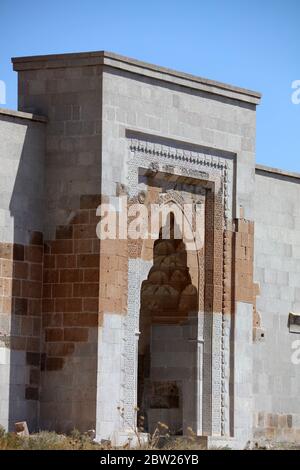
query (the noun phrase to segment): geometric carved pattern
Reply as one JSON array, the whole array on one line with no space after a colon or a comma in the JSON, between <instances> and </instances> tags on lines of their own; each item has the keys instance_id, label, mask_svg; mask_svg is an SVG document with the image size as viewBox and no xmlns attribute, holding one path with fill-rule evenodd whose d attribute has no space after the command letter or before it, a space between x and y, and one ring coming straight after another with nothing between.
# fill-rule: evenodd
<instances>
[{"instance_id":1,"label":"geometric carved pattern","mask_svg":"<svg viewBox=\"0 0 300 470\"><path fill-rule=\"evenodd\" d=\"M198 180L200 185L204 188L212 188L219 199L224 212L220 215L223 221L219 229L224 233L232 226L233 177L233 160L215 155L207 154L190 150L182 149L173 145L167 145L133 138L129 139L128 182L128 193L130 198L136 198L142 188L139 187L139 168L145 168L154 171L162 171L188 180ZM137 353L140 302L139 295L142 280L146 278L149 268L148 263L139 259L130 259L128 265L128 307L127 314L124 320L124 368L123 385L124 427L135 426L136 411L137 367L138 351ZM219 370L219 374L214 375L211 391L214 395L212 416L220 416L219 423L212 424L215 432L222 435L228 432L229 424L229 349L230 323L223 307L226 300L226 264L228 260L226 250L226 236L220 243L223 259L222 304L219 311L221 318L220 328L216 326L216 333L220 339L215 338L215 343L220 345L219 357L212 358ZM182 206L182 200L177 191L169 191L169 195L164 196ZM199 325L199 340L204 337L201 325Z\"/></svg>"}]
</instances>

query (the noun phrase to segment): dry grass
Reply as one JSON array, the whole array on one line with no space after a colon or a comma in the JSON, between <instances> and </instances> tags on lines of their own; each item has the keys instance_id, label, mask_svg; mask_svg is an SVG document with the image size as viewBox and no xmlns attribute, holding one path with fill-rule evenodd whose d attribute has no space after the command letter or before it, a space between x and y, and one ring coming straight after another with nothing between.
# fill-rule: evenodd
<instances>
[{"instance_id":1,"label":"dry grass","mask_svg":"<svg viewBox=\"0 0 300 470\"><path fill-rule=\"evenodd\" d=\"M90 437L79 433L78 431L74 431L69 435L58 434L54 432L49 432L43 431L36 434L33 434L28 437L21 437L13 433L8 433L0 428L0 450L103 450L109 447L102 445L93 442Z\"/></svg>"},{"instance_id":2,"label":"dry grass","mask_svg":"<svg viewBox=\"0 0 300 470\"><path fill-rule=\"evenodd\" d=\"M42 431L36 434L32 434L28 437L21 437L13 433L7 433L0 425L0 451L3 450L112 450L117 449L107 444L99 444L94 442L90 437L75 430L69 435L60 434L53 432ZM148 450L205 450L203 446L191 435L187 437L163 436L155 435L149 438L149 443L136 447L141 449ZM275 443L270 441L266 442L255 442L247 449L256 450L300 450L300 446L292 443ZM218 448L210 450L230 450L230 447L223 447L222 449ZM124 445L123 449L129 447Z\"/></svg>"},{"instance_id":3,"label":"dry grass","mask_svg":"<svg viewBox=\"0 0 300 470\"><path fill-rule=\"evenodd\" d=\"M44 431L34 434L32 434L28 437L21 437L13 433L6 433L3 428L0 428L0 450L110 450L116 449L108 444L100 444L94 443L90 437L77 431L73 431L70 435L56 434L58 433ZM192 438L171 437L166 435L160 436L157 431L149 438L149 442L146 444L137 445L137 449L150 450L200 450L204 448ZM123 448L129 448L126 444Z\"/></svg>"}]
</instances>

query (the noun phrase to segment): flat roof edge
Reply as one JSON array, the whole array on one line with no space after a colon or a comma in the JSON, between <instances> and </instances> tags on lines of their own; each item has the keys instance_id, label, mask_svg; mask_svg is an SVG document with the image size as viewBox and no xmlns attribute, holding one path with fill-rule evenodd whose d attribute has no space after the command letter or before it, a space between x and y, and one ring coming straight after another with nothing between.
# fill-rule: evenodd
<instances>
[{"instance_id":1,"label":"flat roof edge","mask_svg":"<svg viewBox=\"0 0 300 470\"><path fill-rule=\"evenodd\" d=\"M24 119L33 121L45 123L47 122L47 118L44 116L20 111L3 108L0 108L0 116L2 115L16 118L20 119Z\"/></svg>"},{"instance_id":2,"label":"flat roof edge","mask_svg":"<svg viewBox=\"0 0 300 470\"><path fill-rule=\"evenodd\" d=\"M270 167L263 165L257 164L255 167L256 172L267 173L272 176L272 175L277 176L281 176L290 178L300 180L300 173L294 172L289 171L276 168Z\"/></svg>"},{"instance_id":3,"label":"flat roof edge","mask_svg":"<svg viewBox=\"0 0 300 470\"><path fill-rule=\"evenodd\" d=\"M88 52L45 55L36 56L18 57L12 58L13 68L16 71L32 70L43 68L53 68L83 66L100 65L105 65L129 71L129 72L149 76L158 80L169 81L187 87L201 89L204 91L221 95L242 101L247 101L253 104L258 104L262 95L257 92L201 77L141 61L106 51Z\"/></svg>"}]
</instances>

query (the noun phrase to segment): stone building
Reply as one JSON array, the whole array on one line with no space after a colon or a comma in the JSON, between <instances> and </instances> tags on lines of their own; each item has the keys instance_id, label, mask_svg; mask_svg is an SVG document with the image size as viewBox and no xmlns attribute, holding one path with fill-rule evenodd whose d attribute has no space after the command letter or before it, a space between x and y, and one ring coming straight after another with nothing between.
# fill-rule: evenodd
<instances>
[{"instance_id":1,"label":"stone building","mask_svg":"<svg viewBox=\"0 0 300 470\"><path fill-rule=\"evenodd\" d=\"M200 436L207 436L208 445L227 445L242 449L249 440L265 437L281 441L300 441L300 408L298 392L300 386L298 317L295 313L300 312L300 175L256 165L255 160L256 107L261 99L259 93L156 66L106 52L69 54L16 58L11 61L18 74L18 111L0 109L0 424L11 429L16 421L26 420L30 430L45 429L66 432L74 428L85 431L94 427L98 439L109 439L116 443L124 442L138 425L146 432L152 432L158 421L166 422L173 434L186 434L189 427ZM180 212L186 203L192 208L192 221L198 213L200 224L197 229L204 241L203 245L188 246L185 236L163 240L161 227L156 239L98 239L96 229L99 219L98 205L110 203L116 210L118 221L122 213L118 203L121 196L131 205L138 202L147 208L154 204L158 207L175 204Z\"/></svg>"}]
</instances>

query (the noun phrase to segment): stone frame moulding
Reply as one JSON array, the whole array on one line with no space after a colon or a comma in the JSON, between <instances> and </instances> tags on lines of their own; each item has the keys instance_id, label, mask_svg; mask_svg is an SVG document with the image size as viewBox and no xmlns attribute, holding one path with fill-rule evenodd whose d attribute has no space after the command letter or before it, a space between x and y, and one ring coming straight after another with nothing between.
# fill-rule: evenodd
<instances>
[{"instance_id":1,"label":"stone frame moulding","mask_svg":"<svg viewBox=\"0 0 300 470\"><path fill-rule=\"evenodd\" d=\"M202 186L206 192L212 192L214 202L213 209L221 238L213 245L215 255L216 247L223 261L222 297L220 307L210 315L206 312L198 312L197 359L197 392L196 429L197 435L230 436L231 430L232 405L230 395L230 384L233 376L230 367L230 342L232 323L230 314L222 308L225 296L226 232L232 230L234 194L234 156L225 151L190 145L176 141L164 139L166 144L160 143L162 139L155 136L127 135L128 158L127 163L128 172L127 176L128 198L138 200L138 194L143 188L139 187L139 175L141 171L152 171L165 173ZM122 357L120 375L121 391L119 404L123 411L123 416L116 424L122 428L114 431L121 436L132 434L132 430L136 429L137 383L138 351L140 300L140 292L142 281L146 278L152 263L141 259L139 251L141 247L134 248L134 253L130 253L132 244L128 245L128 295L127 312L122 321ZM203 388L203 376L206 372L210 385Z\"/></svg>"}]
</instances>

